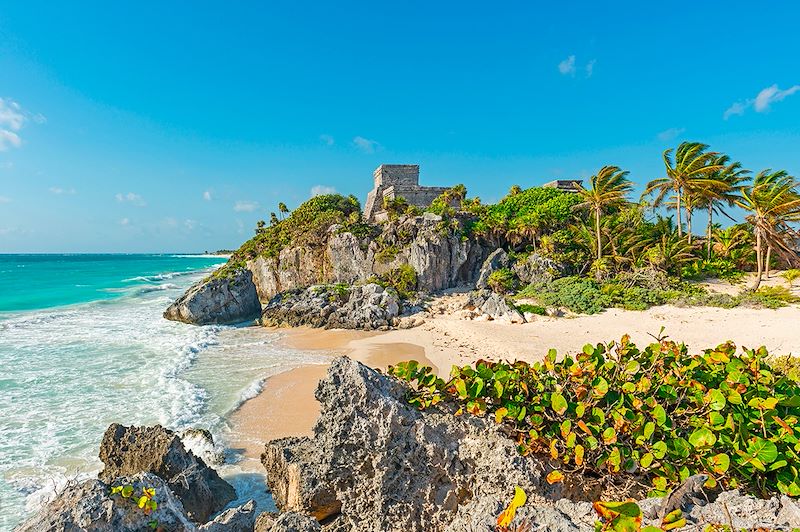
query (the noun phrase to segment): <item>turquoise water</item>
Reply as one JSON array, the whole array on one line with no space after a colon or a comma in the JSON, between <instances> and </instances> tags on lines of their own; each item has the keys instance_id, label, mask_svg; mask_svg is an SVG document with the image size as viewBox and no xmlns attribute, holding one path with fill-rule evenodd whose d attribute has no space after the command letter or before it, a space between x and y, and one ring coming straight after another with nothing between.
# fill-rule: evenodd
<instances>
[{"instance_id":1,"label":"turquoise water","mask_svg":"<svg viewBox=\"0 0 800 532\"><path fill-rule=\"evenodd\" d=\"M101 466L96 454L104 430L112 421L130 425L158 423L177 430L190 427L208 428L223 446L231 431L226 419L243 401L257 393L266 377L299 364L321 362L320 356L281 348L276 334L257 327L193 326L163 320L162 311L187 288L225 261L207 256L158 255L0 255L0 398L4 407L0 420L0 530L8 530L70 481L95 475ZM266 498L261 478L247 474L234 462L220 467L221 473L233 482L242 499L252 496Z\"/></svg>"}]
</instances>

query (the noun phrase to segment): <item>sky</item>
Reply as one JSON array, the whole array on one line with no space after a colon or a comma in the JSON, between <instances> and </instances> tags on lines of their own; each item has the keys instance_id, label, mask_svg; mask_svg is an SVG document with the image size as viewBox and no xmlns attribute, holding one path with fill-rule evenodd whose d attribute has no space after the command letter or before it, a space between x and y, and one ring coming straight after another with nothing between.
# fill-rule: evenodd
<instances>
[{"instance_id":1,"label":"sky","mask_svg":"<svg viewBox=\"0 0 800 532\"><path fill-rule=\"evenodd\" d=\"M800 42L797 38L800 3L794 1L754 2L669 2L527 2L415 1L393 2L97 1L49 2L0 0L0 252L192 252L238 247L282 200L292 208L317 193L355 194L363 202L372 184L372 171L381 163L420 164L423 185L444 186L461 183L486 202L499 200L512 185L535 186L556 178L586 178L608 163L623 167L640 186L665 172L660 153L684 140L705 142L755 171L771 166L800 176Z\"/></svg>"}]
</instances>

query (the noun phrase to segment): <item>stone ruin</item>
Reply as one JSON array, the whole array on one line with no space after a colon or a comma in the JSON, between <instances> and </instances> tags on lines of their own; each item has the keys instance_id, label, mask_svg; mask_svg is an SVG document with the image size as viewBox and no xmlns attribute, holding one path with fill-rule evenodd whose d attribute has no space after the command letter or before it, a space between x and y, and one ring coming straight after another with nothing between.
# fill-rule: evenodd
<instances>
[{"instance_id":1,"label":"stone ruin","mask_svg":"<svg viewBox=\"0 0 800 532\"><path fill-rule=\"evenodd\" d=\"M446 191L449 187L428 187L419 185L419 165L392 165L382 164L374 172L374 189L368 193L364 214L368 221L384 221L389 217L383 207L385 200L393 200L399 197L404 198L409 204L423 209L429 207L433 200Z\"/></svg>"}]
</instances>

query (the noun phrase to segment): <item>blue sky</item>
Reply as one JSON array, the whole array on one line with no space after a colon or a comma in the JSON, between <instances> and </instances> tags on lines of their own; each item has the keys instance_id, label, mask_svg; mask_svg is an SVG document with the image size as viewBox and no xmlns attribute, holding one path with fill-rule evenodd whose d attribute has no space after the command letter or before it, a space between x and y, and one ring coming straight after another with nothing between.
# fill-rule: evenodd
<instances>
[{"instance_id":1,"label":"blue sky","mask_svg":"<svg viewBox=\"0 0 800 532\"><path fill-rule=\"evenodd\" d=\"M639 184L662 175L661 151L683 140L703 140L755 170L774 166L800 175L800 42L796 36L800 4L791 1L666 3L616 2L609 8L598 3L456 2L52 2L0 2L0 252L185 252L237 247L282 199L292 208L316 191L334 190L364 198L379 163L419 163L424 185L447 185L461 182L486 201L499 199L511 185L533 186L557 177L585 177L607 163L622 166Z\"/></svg>"}]
</instances>

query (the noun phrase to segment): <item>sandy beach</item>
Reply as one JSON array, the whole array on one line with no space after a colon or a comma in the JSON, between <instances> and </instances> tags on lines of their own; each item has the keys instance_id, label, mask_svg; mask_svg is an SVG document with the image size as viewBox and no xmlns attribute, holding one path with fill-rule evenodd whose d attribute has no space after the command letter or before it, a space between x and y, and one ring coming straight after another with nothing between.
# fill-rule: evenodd
<instances>
[{"instance_id":1,"label":"sandy beach","mask_svg":"<svg viewBox=\"0 0 800 532\"><path fill-rule=\"evenodd\" d=\"M457 306L464 294L455 293L438 297L423 325L410 329L374 332L308 329L284 329L286 347L336 356L347 355L372 367L383 369L400 361L412 359L433 367L445 377L453 364L468 364L479 358L538 360L552 347L561 354L578 352L587 343L616 340L628 333L634 343L647 346L664 327L663 334L687 344L691 350L700 350L732 339L740 348L766 346L771 353L800 355L800 307L794 305L774 310L770 309L660 306L644 311L609 309L596 315L567 318L537 317L533 322L522 324L465 320L446 310ZM261 394L244 404L232 417L232 428L238 439L234 446L241 448L246 459L257 460L266 441L279 437L309 435L320 409L313 394L318 382L326 374L326 364L296 368L268 379Z\"/></svg>"}]
</instances>

